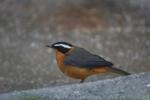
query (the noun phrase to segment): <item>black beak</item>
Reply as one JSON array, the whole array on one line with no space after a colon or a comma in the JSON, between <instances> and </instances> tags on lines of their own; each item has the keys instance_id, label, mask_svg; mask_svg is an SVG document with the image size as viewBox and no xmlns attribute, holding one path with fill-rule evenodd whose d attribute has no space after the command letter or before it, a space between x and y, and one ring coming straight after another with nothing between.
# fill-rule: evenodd
<instances>
[{"instance_id":1,"label":"black beak","mask_svg":"<svg viewBox=\"0 0 150 100\"><path fill-rule=\"evenodd\" d=\"M48 45L45 46L51 48L53 47L49 45Z\"/></svg>"}]
</instances>

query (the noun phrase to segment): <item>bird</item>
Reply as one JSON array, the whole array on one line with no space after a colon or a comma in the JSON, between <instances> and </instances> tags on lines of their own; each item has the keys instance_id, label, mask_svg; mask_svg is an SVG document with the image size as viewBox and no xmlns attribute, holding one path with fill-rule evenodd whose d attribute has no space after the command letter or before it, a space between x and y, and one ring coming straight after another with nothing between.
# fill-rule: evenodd
<instances>
[{"instance_id":1,"label":"bird","mask_svg":"<svg viewBox=\"0 0 150 100\"><path fill-rule=\"evenodd\" d=\"M79 79L81 84L82 83L83 83L88 76L99 74L111 72L116 73L122 75L129 75L131 74L127 72L118 68L112 66L115 65L111 62L106 60L100 56L95 54L91 53L83 48L63 41L59 41L59 42L52 43L51 45L46 45L46 47L52 48L55 52L57 64L60 70L66 75L70 77L75 79Z\"/></svg>"}]
</instances>

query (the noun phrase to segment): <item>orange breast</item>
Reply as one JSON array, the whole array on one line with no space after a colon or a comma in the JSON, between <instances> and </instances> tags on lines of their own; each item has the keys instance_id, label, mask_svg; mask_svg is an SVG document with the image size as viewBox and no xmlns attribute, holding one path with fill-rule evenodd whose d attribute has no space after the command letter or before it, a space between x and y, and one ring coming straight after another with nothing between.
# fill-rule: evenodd
<instances>
[{"instance_id":1,"label":"orange breast","mask_svg":"<svg viewBox=\"0 0 150 100\"><path fill-rule=\"evenodd\" d=\"M64 62L65 55L62 53L56 50L56 57L57 63L61 71L64 72L65 69Z\"/></svg>"},{"instance_id":2,"label":"orange breast","mask_svg":"<svg viewBox=\"0 0 150 100\"><path fill-rule=\"evenodd\" d=\"M83 79L88 76L90 75L89 70L85 68L81 68L74 66L66 66L64 65L64 61L65 55L62 53L56 50L56 57L57 63L61 71L65 74L73 78L82 79Z\"/></svg>"}]
</instances>

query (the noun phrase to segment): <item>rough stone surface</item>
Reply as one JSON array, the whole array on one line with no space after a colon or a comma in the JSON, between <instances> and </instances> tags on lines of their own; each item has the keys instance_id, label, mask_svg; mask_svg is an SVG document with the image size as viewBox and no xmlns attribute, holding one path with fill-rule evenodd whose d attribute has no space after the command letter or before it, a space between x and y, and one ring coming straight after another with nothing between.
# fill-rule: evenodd
<instances>
[{"instance_id":1,"label":"rough stone surface","mask_svg":"<svg viewBox=\"0 0 150 100\"><path fill-rule=\"evenodd\" d=\"M39 89L30 90L22 91L18 91L6 94L1 94L0 96L0 100L42 100L84 100L150 100L150 72L146 72L148 73L144 73L132 75L124 77L115 78L113 79L109 79L101 81L85 83L81 84L75 84L71 85L54 87Z\"/></svg>"}]
</instances>

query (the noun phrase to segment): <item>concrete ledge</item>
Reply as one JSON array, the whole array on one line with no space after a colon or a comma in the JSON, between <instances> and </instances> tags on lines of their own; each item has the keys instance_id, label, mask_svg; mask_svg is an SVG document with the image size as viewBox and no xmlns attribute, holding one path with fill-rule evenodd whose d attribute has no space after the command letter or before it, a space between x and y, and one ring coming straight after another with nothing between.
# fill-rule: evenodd
<instances>
[{"instance_id":1,"label":"concrete ledge","mask_svg":"<svg viewBox=\"0 0 150 100\"><path fill-rule=\"evenodd\" d=\"M0 96L0 100L61 100L59 99L64 100L69 99L74 100L78 100L82 99L87 100L110 100L150 100L150 72L146 72L148 73L142 73L128 76L124 77L120 77L112 79L103 80L95 82L91 82L82 84L77 84L71 85L61 86L50 88L35 89L31 90L21 91L17 91L10 93L1 94Z\"/></svg>"}]
</instances>

